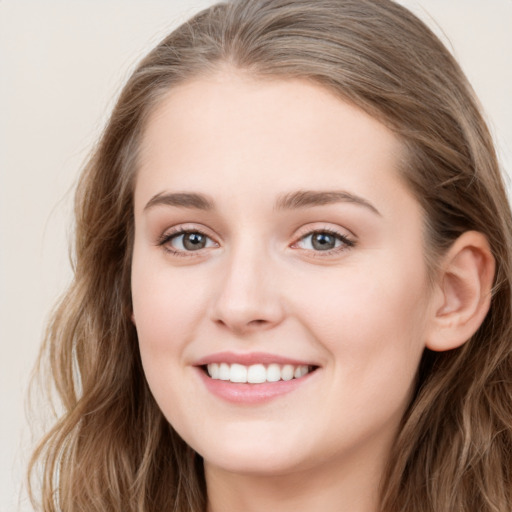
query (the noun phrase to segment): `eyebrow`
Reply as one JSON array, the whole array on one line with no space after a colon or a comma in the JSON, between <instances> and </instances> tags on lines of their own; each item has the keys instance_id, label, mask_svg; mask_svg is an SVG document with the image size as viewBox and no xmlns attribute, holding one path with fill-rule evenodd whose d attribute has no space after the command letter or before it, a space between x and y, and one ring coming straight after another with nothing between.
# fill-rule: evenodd
<instances>
[{"instance_id":1,"label":"eyebrow","mask_svg":"<svg viewBox=\"0 0 512 512\"><path fill-rule=\"evenodd\" d=\"M278 210L297 209L326 205L342 202L343 203L352 203L366 208L381 217L381 214L374 205L367 200L361 197L345 191L318 191L302 190L296 192L290 193L280 197L276 202L275 208Z\"/></svg>"},{"instance_id":2,"label":"eyebrow","mask_svg":"<svg viewBox=\"0 0 512 512\"><path fill-rule=\"evenodd\" d=\"M159 205L171 206L194 209L204 210L206 211L215 209L213 201L206 196L201 194L195 193L179 192L181 193L159 193L151 198L144 208L144 211Z\"/></svg>"},{"instance_id":3,"label":"eyebrow","mask_svg":"<svg viewBox=\"0 0 512 512\"><path fill-rule=\"evenodd\" d=\"M279 196L274 207L275 210L286 210L301 209L316 206L320 206L338 203L350 203L365 207L374 213L380 216L381 214L373 204L361 197L345 191L322 191L300 190ZM214 201L207 196L199 193L180 192L176 193L159 193L151 198L144 208L144 211L159 205L170 206L208 211L215 210Z\"/></svg>"}]
</instances>

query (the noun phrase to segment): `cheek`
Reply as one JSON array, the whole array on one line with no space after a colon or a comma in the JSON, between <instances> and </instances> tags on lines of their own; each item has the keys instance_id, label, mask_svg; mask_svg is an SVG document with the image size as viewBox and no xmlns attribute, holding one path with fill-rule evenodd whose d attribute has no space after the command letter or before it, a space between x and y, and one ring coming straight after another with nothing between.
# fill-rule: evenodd
<instances>
[{"instance_id":1,"label":"cheek","mask_svg":"<svg viewBox=\"0 0 512 512\"><path fill-rule=\"evenodd\" d=\"M204 314L205 287L201 280L191 272L175 272L157 258L139 259L135 253L132 268L132 297L135 322L139 336L141 342L155 344L163 343L164 346L175 345L169 341L183 339L185 333L191 334L190 330L197 318Z\"/></svg>"},{"instance_id":2,"label":"cheek","mask_svg":"<svg viewBox=\"0 0 512 512\"><path fill-rule=\"evenodd\" d=\"M166 266L146 260L143 262L134 255L132 270L132 292L134 316L142 362L146 379L153 395L160 408L169 421L176 427L180 427L181 418L186 416L186 404L194 400L194 394L187 378L187 348L195 337L200 318L204 316L201 295L202 287L188 277L181 278L179 273L170 273Z\"/></svg>"},{"instance_id":3,"label":"cheek","mask_svg":"<svg viewBox=\"0 0 512 512\"><path fill-rule=\"evenodd\" d=\"M412 268L404 264L388 265L382 257L382 265L354 267L343 271L337 278L313 282L303 282L303 286L308 289L299 307L304 312L302 316L308 328L321 342L339 364L339 371L348 372L358 381L390 378L405 382L413 378L423 350L427 327L428 287L422 267Z\"/></svg>"},{"instance_id":4,"label":"cheek","mask_svg":"<svg viewBox=\"0 0 512 512\"><path fill-rule=\"evenodd\" d=\"M194 399L187 387L184 376L187 366L187 350L191 343L197 336L197 330L205 313L204 288L192 274L182 271L174 272L164 262L139 259L135 253L132 268L132 283L133 309L142 363L148 384L157 402L166 415L169 411L180 410L180 402Z\"/></svg>"},{"instance_id":5,"label":"cheek","mask_svg":"<svg viewBox=\"0 0 512 512\"><path fill-rule=\"evenodd\" d=\"M352 331L371 332L378 334L380 327L388 326L398 331L409 328L426 309L426 284L421 274L389 270L383 273L374 267L368 268L343 270L339 276L328 276L324 279L302 280L301 286L307 293L302 292L303 309L310 318L318 317L320 325L328 328L339 329L342 325L351 324Z\"/></svg>"}]
</instances>

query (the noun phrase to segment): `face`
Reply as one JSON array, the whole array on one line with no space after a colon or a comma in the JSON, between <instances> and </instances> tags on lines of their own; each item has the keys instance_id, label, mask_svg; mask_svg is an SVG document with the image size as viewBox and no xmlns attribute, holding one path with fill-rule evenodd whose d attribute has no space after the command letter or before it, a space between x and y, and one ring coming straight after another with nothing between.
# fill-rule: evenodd
<instances>
[{"instance_id":1,"label":"face","mask_svg":"<svg viewBox=\"0 0 512 512\"><path fill-rule=\"evenodd\" d=\"M144 135L135 191L135 235L132 274L133 309L146 379L164 415L186 442L204 457L206 466L234 472L280 474L367 459L373 462L384 459L409 399L428 330L429 298L421 209L396 171L402 155L400 142L382 124L318 86L299 80L258 81L234 72L226 71L173 88L150 118Z\"/></svg>"}]
</instances>

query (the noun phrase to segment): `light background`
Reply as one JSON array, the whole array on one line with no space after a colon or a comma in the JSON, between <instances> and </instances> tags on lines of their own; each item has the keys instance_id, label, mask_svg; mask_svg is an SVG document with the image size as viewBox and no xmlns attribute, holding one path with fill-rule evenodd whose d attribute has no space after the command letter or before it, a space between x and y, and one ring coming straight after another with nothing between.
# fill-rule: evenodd
<instances>
[{"instance_id":1,"label":"light background","mask_svg":"<svg viewBox=\"0 0 512 512\"><path fill-rule=\"evenodd\" d=\"M83 162L100 132L119 90L136 62L171 29L201 8L214 2L206 0L44 0L0 0L0 405L0 512L27 511L31 509L19 491L32 441L25 412L27 386L49 310L71 277L66 248L71 226L72 190ZM403 0L439 34L456 55L477 91L496 138L503 165L510 177L512 165L512 0ZM37 427L39 418L32 418L31 423Z\"/></svg>"}]
</instances>

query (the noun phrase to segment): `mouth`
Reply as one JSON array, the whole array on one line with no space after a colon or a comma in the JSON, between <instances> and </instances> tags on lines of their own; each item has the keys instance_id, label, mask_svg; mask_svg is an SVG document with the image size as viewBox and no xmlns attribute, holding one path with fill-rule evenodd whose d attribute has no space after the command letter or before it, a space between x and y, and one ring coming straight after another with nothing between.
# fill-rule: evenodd
<instances>
[{"instance_id":1,"label":"mouth","mask_svg":"<svg viewBox=\"0 0 512 512\"><path fill-rule=\"evenodd\" d=\"M252 384L275 383L281 381L289 381L299 379L315 371L319 367L311 365L277 364L279 363L264 364L260 363L248 365L236 363L221 362L202 365L201 368L208 377L214 380L228 381L232 383L245 383Z\"/></svg>"},{"instance_id":2,"label":"mouth","mask_svg":"<svg viewBox=\"0 0 512 512\"><path fill-rule=\"evenodd\" d=\"M252 405L263 404L293 392L304 387L309 388L308 384L317 381L314 377L319 371L321 367L306 360L293 359L285 356L261 352L241 353L228 352L211 354L195 362L194 366L207 390L217 397L237 405Z\"/></svg>"}]
</instances>

